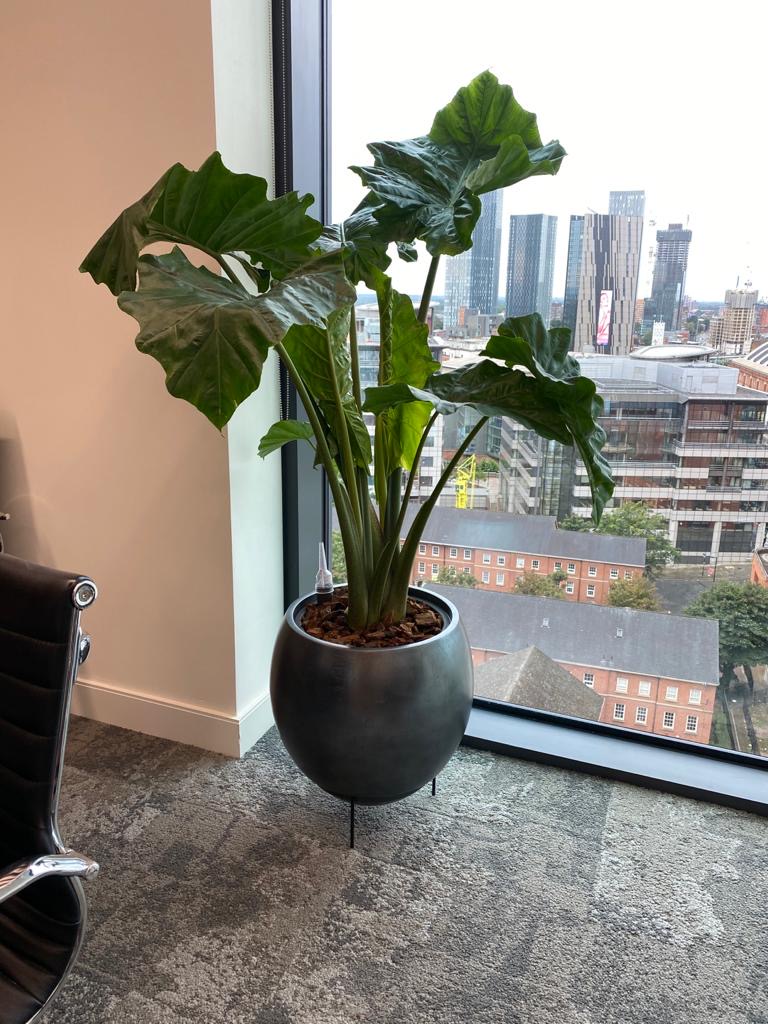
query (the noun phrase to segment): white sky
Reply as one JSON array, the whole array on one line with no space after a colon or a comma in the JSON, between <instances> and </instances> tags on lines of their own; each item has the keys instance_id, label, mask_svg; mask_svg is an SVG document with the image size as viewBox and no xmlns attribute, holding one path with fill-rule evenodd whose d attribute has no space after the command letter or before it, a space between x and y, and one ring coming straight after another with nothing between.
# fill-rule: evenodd
<instances>
[{"instance_id":1,"label":"white sky","mask_svg":"<svg viewBox=\"0 0 768 1024\"><path fill-rule=\"evenodd\" d=\"M686 220L693 233L686 291L699 300L722 300L725 289L749 278L762 296L768 296L768 129L766 109L768 3L748 0L732 6L680 0L646 0L641 4L554 0L522 5L509 0L431 0L333 0L333 166L334 220L343 219L364 194L358 178L346 167L371 162L365 143L427 134L435 112L479 72L489 67L503 83L511 85L521 106L536 112L543 142L558 138L568 153L557 176L531 179L505 191L501 293L504 289L509 214L546 213L558 215L558 241L553 292L562 297L570 213L607 212L610 189L646 191L646 220L639 297L650 294L649 248L655 243L655 229ZM420 292L427 265L423 258L414 267L395 260L390 271L400 291ZM443 293L443 273L434 292Z\"/></svg>"}]
</instances>

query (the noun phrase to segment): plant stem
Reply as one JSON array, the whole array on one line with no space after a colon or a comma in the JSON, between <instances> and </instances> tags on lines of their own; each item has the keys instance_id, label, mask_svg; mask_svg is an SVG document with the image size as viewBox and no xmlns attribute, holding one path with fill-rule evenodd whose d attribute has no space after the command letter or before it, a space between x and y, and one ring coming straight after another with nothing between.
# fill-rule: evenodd
<instances>
[{"instance_id":1,"label":"plant stem","mask_svg":"<svg viewBox=\"0 0 768 1024\"><path fill-rule=\"evenodd\" d=\"M354 397L358 410L362 411L362 403L360 377L358 342L357 335L355 306L353 305L350 312L350 327L349 334L350 348L351 370Z\"/></svg>"},{"instance_id":2,"label":"plant stem","mask_svg":"<svg viewBox=\"0 0 768 1024\"><path fill-rule=\"evenodd\" d=\"M330 329L326 328L325 333L326 349L329 365L331 369L331 380L338 421L338 442L343 464L343 473L352 508L352 512L358 525L361 535L363 530L363 519L360 505L354 461L352 454L348 425L341 398L338 380L334 369L335 365L330 333Z\"/></svg>"},{"instance_id":3,"label":"plant stem","mask_svg":"<svg viewBox=\"0 0 768 1024\"><path fill-rule=\"evenodd\" d=\"M242 283L232 268L228 264L222 255L214 253L209 253L215 258L231 281L236 284L242 287Z\"/></svg>"},{"instance_id":4,"label":"plant stem","mask_svg":"<svg viewBox=\"0 0 768 1024\"><path fill-rule=\"evenodd\" d=\"M421 323L426 323L426 321L437 272L440 256L438 255L432 257L426 280L417 318Z\"/></svg>"}]
</instances>

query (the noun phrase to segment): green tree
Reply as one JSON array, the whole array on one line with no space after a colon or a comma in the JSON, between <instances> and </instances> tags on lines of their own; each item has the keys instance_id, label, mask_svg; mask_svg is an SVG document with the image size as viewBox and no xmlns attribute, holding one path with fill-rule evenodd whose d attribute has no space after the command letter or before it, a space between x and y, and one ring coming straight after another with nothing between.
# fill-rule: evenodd
<instances>
[{"instance_id":1,"label":"green tree","mask_svg":"<svg viewBox=\"0 0 768 1024\"><path fill-rule=\"evenodd\" d=\"M445 585L472 588L478 587L479 580L469 573L459 572L452 566L448 566L440 569L434 582Z\"/></svg>"},{"instance_id":2,"label":"green tree","mask_svg":"<svg viewBox=\"0 0 768 1024\"><path fill-rule=\"evenodd\" d=\"M685 615L719 620L719 640L720 666L724 691L733 678L735 666L740 665L746 667L768 663L768 590L752 583L739 584L725 581L714 585L707 591L699 596L685 611Z\"/></svg>"},{"instance_id":3,"label":"green tree","mask_svg":"<svg viewBox=\"0 0 768 1024\"><path fill-rule=\"evenodd\" d=\"M332 557L331 570L335 583L344 582L347 578L347 571L342 536L340 531L334 530L332 533Z\"/></svg>"},{"instance_id":4,"label":"green tree","mask_svg":"<svg viewBox=\"0 0 768 1024\"><path fill-rule=\"evenodd\" d=\"M608 604L614 607L625 607L649 611L662 611L662 607L656 588L649 578L640 576L630 580L618 581L611 586L608 595Z\"/></svg>"},{"instance_id":5,"label":"green tree","mask_svg":"<svg viewBox=\"0 0 768 1024\"><path fill-rule=\"evenodd\" d=\"M516 593L532 596L545 597L561 599L563 594L558 581L557 574L543 575L533 572L527 572L518 577L515 586Z\"/></svg>"},{"instance_id":6,"label":"green tree","mask_svg":"<svg viewBox=\"0 0 768 1024\"><path fill-rule=\"evenodd\" d=\"M646 575L651 578L657 577L665 565L674 561L678 552L669 539L667 523L663 516L649 509L642 502L629 502L605 513L597 530L592 520L574 516L567 517L560 522L560 527L564 529L594 532L599 534L642 538L646 538Z\"/></svg>"}]
</instances>

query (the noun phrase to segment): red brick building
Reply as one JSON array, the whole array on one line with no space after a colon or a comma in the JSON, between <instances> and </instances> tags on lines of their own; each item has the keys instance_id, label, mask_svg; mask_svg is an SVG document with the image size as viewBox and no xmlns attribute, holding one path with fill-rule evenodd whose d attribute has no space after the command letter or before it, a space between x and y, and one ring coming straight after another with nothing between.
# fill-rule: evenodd
<instances>
[{"instance_id":1,"label":"red brick building","mask_svg":"<svg viewBox=\"0 0 768 1024\"><path fill-rule=\"evenodd\" d=\"M768 549L762 548L754 552L751 567L750 581L764 587L768 587Z\"/></svg>"},{"instance_id":2,"label":"red brick building","mask_svg":"<svg viewBox=\"0 0 768 1024\"><path fill-rule=\"evenodd\" d=\"M475 665L534 646L603 698L600 722L701 743L708 743L719 678L719 624L713 620L584 604L570 604L560 600L429 585L458 607L473 650Z\"/></svg>"},{"instance_id":3,"label":"red brick building","mask_svg":"<svg viewBox=\"0 0 768 1024\"><path fill-rule=\"evenodd\" d=\"M536 573L545 576L558 571L566 576L561 588L566 600L607 605L610 586L617 581L632 579L644 573L646 540L561 530L557 528L556 519L550 516L519 515L437 507L433 510L419 546L411 577L413 582L436 580L441 569L454 568L457 572L470 574L478 579L478 589L508 593L514 590L517 578L526 573ZM405 523L405 534L417 510L411 509Z\"/></svg>"}]
</instances>

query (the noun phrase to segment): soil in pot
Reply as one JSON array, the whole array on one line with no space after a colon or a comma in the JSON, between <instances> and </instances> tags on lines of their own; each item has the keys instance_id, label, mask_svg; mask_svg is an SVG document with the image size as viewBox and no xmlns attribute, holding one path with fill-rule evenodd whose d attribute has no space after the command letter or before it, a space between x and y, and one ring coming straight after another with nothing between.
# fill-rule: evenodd
<instances>
[{"instance_id":1,"label":"soil in pot","mask_svg":"<svg viewBox=\"0 0 768 1024\"><path fill-rule=\"evenodd\" d=\"M340 589L328 600L309 604L305 609L300 624L309 635L328 642L350 647L377 648L397 647L428 639L440 633L443 628L443 619L436 611L424 602L412 598L408 599L406 616L402 621L392 624L379 623L359 631L350 626L347 619L347 598L345 590Z\"/></svg>"}]
</instances>

